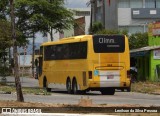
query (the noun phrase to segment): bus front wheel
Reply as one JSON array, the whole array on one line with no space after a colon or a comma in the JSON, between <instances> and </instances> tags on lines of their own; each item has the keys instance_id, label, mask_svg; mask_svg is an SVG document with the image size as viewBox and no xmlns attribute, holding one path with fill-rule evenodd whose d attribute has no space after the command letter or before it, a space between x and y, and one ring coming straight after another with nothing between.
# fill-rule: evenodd
<instances>
[{"instance_id":1,"label":"bus front wheel","mask_svg":"<svg viewBox=\"0 0 160 116\"><path fill-rule=\"evenodd\" d=\"M47 92L51 92L51 88L48 88L48 83L46 77L44 77L43 83L43 87L46 88Z\"/></svg>"},{"instance_id":2,"label":"bus front wheel","mask_svg":"<svg viewBox=\"0 0 160 116\"><path fill-rule=\"evenodd\" d=\"M73 94L77 94L78 92L77 83L76 79L74 79L72 85Z\"/></svg>"},{"instance_id":3,"label":"bus front wheel","mask_svg":"<svg viewBox=\"0 0 160 116\"><path fill-rule=\"evenodd\" d=\"M72 93L71 82L70 78L68 78L66 82L66 88L68 93L71 94Z\"/></svg>"}]
</instances>

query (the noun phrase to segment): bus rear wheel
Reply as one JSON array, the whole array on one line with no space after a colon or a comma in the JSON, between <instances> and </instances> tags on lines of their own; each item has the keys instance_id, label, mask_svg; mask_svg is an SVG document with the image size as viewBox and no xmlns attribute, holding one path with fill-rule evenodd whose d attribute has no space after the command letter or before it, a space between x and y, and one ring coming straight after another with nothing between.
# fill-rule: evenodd
<instances>
[{"instance_id":1,"label":"bus rear wheel","mask_svg":"<svg viewBox=\"0 0 160 116\"><path fill-rule=\"evenodd\" d=\"M114 95L115 93L115 89L111 88L107 89L102 89L101 92L102 95Z\"/></svg>"},{"instance_id":2,"label":"bus rear wheel","mask_svg":"<svg viewBox=\"0 0 160 116\"><path fill-rule=\"evenodd\" d=\"M128 91L126 92L131 92L131 86L130 86L126 89Z\"/></svg>"},{"instance_id":3,"label":"bus rear wheel","mask_svg":"<svg viewBox=\"0 0 160 116\"><path fill-rule=\"evenodd\" d=\"M74 79L72 85L73 94L77 94L78 92L77 83L76 79Z\"/></svg>"},{"instance_id":4,"label":"bus rear wheel","mask_svg":"<svg viewBox=\"0 0 160 116\"><path fill-rule=\"evenodd\" d=\"M71 94L72 92L71 81L69 77L66 82L66 88L68 93Z\"/></svg>"}]
</instances>

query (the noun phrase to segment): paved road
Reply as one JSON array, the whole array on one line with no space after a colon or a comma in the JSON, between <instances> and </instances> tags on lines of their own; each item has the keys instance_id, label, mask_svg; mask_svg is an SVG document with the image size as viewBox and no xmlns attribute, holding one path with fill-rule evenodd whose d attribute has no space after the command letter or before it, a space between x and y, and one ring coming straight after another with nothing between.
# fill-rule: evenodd
<instances>
[{"instance_id":1,"label":"paved road","mask_svg":"<svg viewBox=\"0 0 160 116\"><path fill-rule=\"evenodd\" d=\"M160 106L160 95L152 95L139 93L131 92L116 92L114 96L110 95L101 95L100 92L90 92L85 95L70 95L65 92L67 91L58 90L54 90L51 95L45 95L47 96L41 95L24 95L24 98L26 102L34 102L51 103L68 104L77 104L81 98L81 97L88 98L88 96L91 100L92 98L93 104L129 104L151 106ZM25 87L38 87L38 81L32 78L23 78L23 82L21 77L22 86ZM14 94L0 94L0 100L16 100L16 95ZM13 82L15 78L9 77L6 79L11 82Z\"/></svg>"},{"instance_id":2,"label":"paved road","mask_svg":"<svg viewBox=\"0 0 160 116\"><path fill-rule=\"evenodd\" d=\"M39 87L38 80L33 78L25 77L20 77L22 87ZM5 78L7 79L7 83L14 84L15 84L15 78L10 76ZM0 79L2 78L1 76Z\"/></svg>"}]
</instances>

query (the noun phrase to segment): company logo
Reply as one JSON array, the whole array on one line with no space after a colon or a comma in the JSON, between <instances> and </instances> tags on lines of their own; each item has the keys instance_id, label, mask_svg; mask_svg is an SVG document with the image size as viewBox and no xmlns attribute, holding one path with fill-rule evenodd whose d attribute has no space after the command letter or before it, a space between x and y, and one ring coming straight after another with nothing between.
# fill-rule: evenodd
<instances>
[{"instance_id":1,"label":"company logo","mask_svg":"<svg viewBox=\"0 0 160 116\"><path fill-rule=\"evenodd\" d=\"M7 113L12 113L11 108L2 108L2 114Z\"/></svg>"},{"instance_id":2,"label":"company logo","mask_svg":"<svg viewBox=\"0 0 160 116\"><path fill-rule=\"evenodd\" d=\"M2 114L6 114L10 113L8 114L15 113L42 113L41 109L37 109L33 108L34 109L28 108L21 108L23 109L19 108L2 108Z\"/></svg>"},{"instance_id":3,"label":"company logo","mask_svg":"<svg viewBox=\"0 0 160 116\"><path fill-rule=\"evenodd\" d=\"M103 38L99 38L99 43L108 43L115 44L115 40L113 39Z\"/></svg>"}]
</instances>

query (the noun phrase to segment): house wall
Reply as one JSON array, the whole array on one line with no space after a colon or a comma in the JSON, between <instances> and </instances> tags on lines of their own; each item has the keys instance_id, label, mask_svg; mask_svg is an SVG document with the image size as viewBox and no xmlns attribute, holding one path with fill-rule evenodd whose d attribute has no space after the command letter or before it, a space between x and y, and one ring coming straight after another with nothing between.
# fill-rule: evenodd
<instances>
[{"instance_id":1,"label":"house wall","mask_svg":"<svg viewBox=\"0 0 160 116\"><path fill-rule=\"evenodd\" d=\"M82 18L75 19L76 26L75 24L74 29L74 35L76 36L80 35L84 35L85 33L85 17L80 17Z\"/></svg>"},{"instance_id":2,"label":"house wall","mask_svg":"<svg viewBox=\"0 0 160 116\"><path fill-rule=\"evenodd\" d=\"M156 50L159 51L159 53L155 58L155 52L154 52L155 50L152 50L150 56L150 67L149 72L150 70L150 76L149 74L151 81L155 81L160 80L160 77L158 77L158 73L160 76L160 73L157 68L157 65L160 65L160 53L160 49ZM159 34L160 26L160 22L157 22L149 24L149 30L148 35L149 33L149 38L148 43L149 41L149 46L160 46L160 38Z\"/></svg>"},{"instance_id":3,"label":"house wall","mask_svg":"<svg viewBox=\"0 0 160 116\"><path fill-rule=\"evenodd\" d=\"M118 15L117 11L118 13L117 6L117 0L113 0L107 1L104 0L104 5L105 5L104 9L106 10L103 10L108 12L105 12L105 29L116 29L117 31L118 27L118 17L117 13Z\"/></svg>"},{"instance_id":4,"label":"house wall","mask_svg":"<svg viewBox=\"0 0 160 116\"><path fill-rule=\"evenodd\" d=\"M150 76L152 81L155 81L160 80L160 78L158 78L158 74L157 70L158 72L157 65L160 65L160 59L155 59L154 56L154 51L151 51L151 55L150 58L151 56L150 65L151 65L150 70ZM160 38L159 37L159 39L160 39Z\"/></svg>"},{"instance_id":5,"label":"house wall","mask_svg":"<svg viewBox=\"0 0 160 116\"><path fill-rule=\"evenodd\" d=\"M148 76L150 76L149 73L150 75L149 68L150 64L149 63L149 58L150 54L146 54L145 56L137 57L137 63L138 73L137 77L138 75L137 79L143 81L150 80L152 79Z\"/></svg>"}]
</instances>

